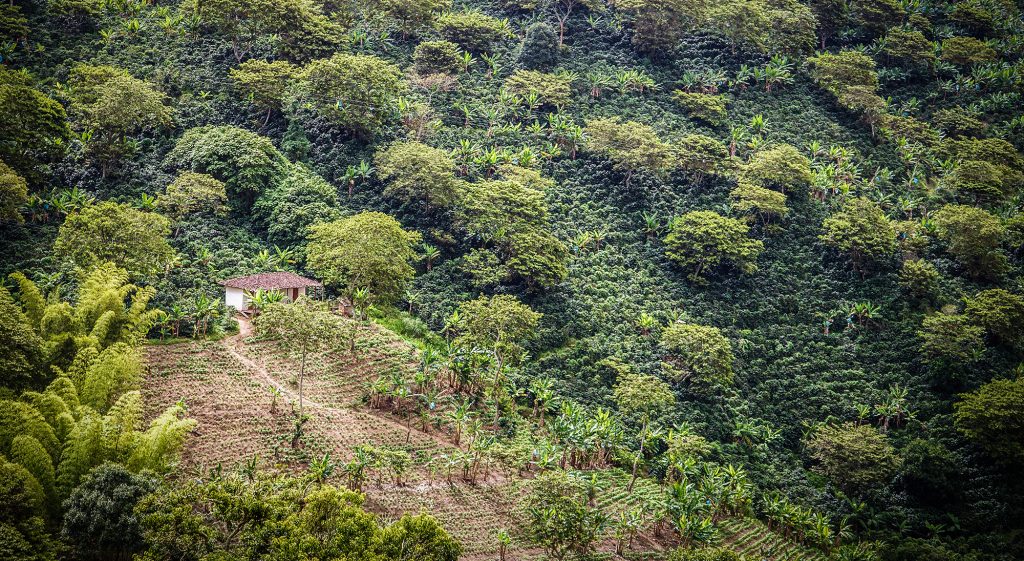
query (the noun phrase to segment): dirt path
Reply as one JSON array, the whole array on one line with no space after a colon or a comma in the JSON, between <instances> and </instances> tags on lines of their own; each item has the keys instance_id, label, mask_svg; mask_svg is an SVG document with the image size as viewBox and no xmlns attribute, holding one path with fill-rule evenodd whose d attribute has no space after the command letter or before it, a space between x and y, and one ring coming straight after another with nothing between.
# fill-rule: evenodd
<instances>
[{"instance_id":1,"label":"dirt path","mask_svg":"<svg viewBox=\"0 0 1024 561\"><path fill-rule=\"evenodd\" d=\"M302 400L303 407L319 410L328 421L329 432L344 430L345 420L378 423L380 429L410 434L417 439L433 441L438 447L463 450L463 446L457 446L452 442L438 434L425 432L414 428L410 431L406 425L379 414L370 414L347 407L337 407L323 404L311 399L307 395L303 395ZM298 392L288 387L273 376L261 362L250 357L246 350L245 340L253 335L254 329L250 320L241 316L236 317L239 324L239 333L222 340L224 347L230 355L268 385L276 388L287 401L293 403L299 403Z\"/></svg>"},{"instance_id":2,"label":"dirt path","mask_svg":"<svg viewBox=\"0 0 1024 561\"><path fill-rule=\"evenodd\" d=\"M248 318L238 316L236 318L239 324L239 333L223 340L224 345L230 355L260 377L265 383L277 389L287 401L298 403L300 398L297 393L275 379L263 365L249 357L244 350L244 340L252 335L253 329L251 322ZM317 408L336 409L319 404L306 396L302 396L302 405Z\"/></svg>"}]
</instances>

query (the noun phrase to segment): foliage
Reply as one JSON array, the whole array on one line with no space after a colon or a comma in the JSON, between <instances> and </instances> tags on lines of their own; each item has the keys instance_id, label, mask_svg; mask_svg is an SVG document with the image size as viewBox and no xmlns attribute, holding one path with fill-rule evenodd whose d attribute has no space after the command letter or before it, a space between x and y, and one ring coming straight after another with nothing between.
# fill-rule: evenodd
<instances>
[{"instance_id":1,"label":"foliage","mask_svg":"<svg viewBox=\"0 0 1024 561\"><path fill-rule=\"evenodd\" d=\"M243 208L248 208L259 194L278 181L286 168L286 160L268 139L246 130L230 126L204 126L189 129L177 142L166 158L167 165L179 169L185 169L209 175L225 183L230 200L238 200Z\"/></svg>"},{"instance_id":2,"label":"foliage","mask_svg":"<svg viewBox=\"0 0 1024 561\"><path fill-rule=\"evenodd\" d=\"M665 364L670 377L680 380L692 380L699 383L719 385L730 385L733 381L733 359L732 347L728 339L715 327L677 322L665 328L662 333L660 344L666 353Z\"/></svg>"},{"instance_id":3,"label":"foliage","mask_svg":"<svg viewBox=\"0 0 1024 561\"><path fill-rule=\"evenodd\" d=\"M967 270L973 276L987 278L999 277L1006 265L1006 256L999 250L1006 230L998 218L982 209L963 205L946 205L933 214L936 235L947 244L946 248Z\"/></svg>"},{"instance_id":4,"label":"foliage","mask_svg":"<svg viewBox=\"0 0 1024 561\"><path fill-rule=\"evenodd\" d=\"M328 485L310 485L308 481L287 475L273 476L256 471L251 478L234 472L206 481L190 480L144 499L137 509L147 547L146 558L154 561L222 555L253 556L266 554L272 558L307 558L317 556L365 561L381 559L439 560L454 561L462 550L428 515L408 516L387 527L362 507L363 495Z\"/></svg>"},{"instance_id":5,"label":"foliage","mask_svg":"<svg viewBox=\"0 0 1024 561\"><path fill-rule=\"evenodd\" d=\"M806 444L809 457L817 463L812 468L826 476L846 492L859 496L872 492L891 478L899 464L899 459L885 435L872 426L846 423L839 425L830 425L818 428L809 438Z\"/></svg>"},{"instance_id":6,"label":"foliage","mask_svg":"<svg viewBox=\"0 0 1024 561\"><path fill-rule=\"evenodd\" d=\"M753 154L748 162L741 168L740 175L742 180L766 187L778 188L784 192L788 190L795 190L810 184L813 178L809 159L792 146L787 144L783 144Z\"/></svg>"},{"instance_id":7,"label":"foliage","mask_svg":"<svg viewBox=\"0 0 1024 561\"><path fill-rule=\"evenodd\" d=\"M786 194L745 182L739 182L736 188L731 191L730 195L733 200L731 206L733 210L748 215L751 220L755 220L766 225L772 218L785 217L789 210L786 204Z\"/></svg>"},{"instance_id":8,"label":"foliage","mask_svg":"<svg viewBox=\"0 0 1024 561\"><path fill-rule=\"evenodd\" d=\"M13 221L22 222L23 218L20 211L22 205L28 202L28 189L27 182L10 167L0 159L0 221Z\"/></svg>"},{"instance_id":9,"label":"foliage","mask_svg":"<svg viewBox=\"0 0 1024 561\"><path fill-rule=\"evenodd\" d=\"M392 121L398 97L405 91L399 68L393 64L372 55L354 55L338 53L328 59L316 60L303 67L289 89L287 103L291 111L297 115L302 116L309 112L341 128L363 136L372 136L384 125Z\"/></svg>"},{"instance_id":10,"label":"foliage","mask_svg":"<svg viewBox=\"0 0 1024 561\"><path fill-rule=\"evenodd\" d=\"M571 554L585 556L591 553L606 523L606 515L588 504L583 482L564 472L556 471L541 475L535 481L528 503L528 530L531 540L541 546L551 558L560 560Z\"/></svg>"},{"instance_id":11,"label":"foliage","mask_svg":"<svg viewBox=\"0 0 1024 561\"><path fill-rule=\"evenodd\" d=\"M459 184L454 175L455 164L446 152L415 141L408 141L394 144L379 152L375 157L375 166L383 179L390 180L385 191L386 195L398 198L406 202L421 202L429 208L443 208L449 206L458 195Z\"/></svg>"},{"instance_id":12,"label":"foliage","mask_svg":"<svg viewBox=\"0 0 1024 561\"><path fill-rule=\"evenodd\" d=\"M421 240L418 233L405 231L397 221L385 214L373 212L364 212L348 218L312 226L307 254L309 267L328 283L344 288L349 295L359 288L368 289L373 299L380 302L392 302L404 294L404 286L413 276L415 272L409 263L415 256L413 245Z\"/></svg>"},{"instance_id":13,"label":"foliage","mask_svg":"<svg viewBox=\"0 0 1024 561\"><path fill-rule=\"evenodd\" d=\"M588 122L585 131L587 138L587 145L591 150L605 155L619 168L627 172L626 182L627 188L633 173L642 170L658 175L667 172L672 166L672 156L670 146L662 141L651 127L632 121L623 121L617 118L597 119Z\"/></svg>"},{"instance_id":14,"label":"foliage","mask_svg":"<svg viewBox=\"0 0 1024 561\"><path fill-rule=\"evenodd\" d=\"M110 262L130 272L133 276L142 277L153 274L160 270L174 254L166 239L170 232L169 221L161 215L139 211L126 205L108 202L88 206L69 216L61 228L54 245L55 255L61 259L66 259L83 270L89 270L105 262Z\"/></svg>"},{"instance_id":15,"label":"foliage","mask_svg":"<svg viewBox=\"0 0 1024 561\"><path fill-rule=\"evenodd\" d=\"M0 538L0 553L4 558L13 561L51 561L57 559L58 543L47 534L44 518L45 512L40 496L32 489L36 484L31 474L19 466L0 457Z\"/></svg>"},{"instance_id":16,"label":"foliage","mask_svg":"<svg viewBox=\"0 0 1024 561\"><path fill-rule=\"evenodd\" d=\"M295 66L288 62L280 60L270 61L250 59L231 69L230 75L240 92L249 98L257 106L267 110L269 115L270 111L281 108L288 85L295 77L297 70Z\"/></svg>"},{"instance_id":17,"label":"foliage","mask_svg":"<svg viewBox=\"0 0 1024 561\"><path fill-rule=\"evenodd\" d=\"M1020 440L1022 414L1024 410L1024 378L1018 377L1014 380L1001 379L994 380L984 385L976 391L963 395L961 400L955 403L955 421L957 429L974 441L1000 463L1008 463L1019 462L1024 456L1024 447Z\"/></svg>"},{"instance_id":18,"label":"foliage","mask_svg":"<svg viewBox=\"0 0 1024 561\"><path fill-rule=\"evenodd\" d=\"M183 0L180 8L185 14L195 17L230 38L231 51L237 62L242 62L259 44L266 36L272 34L279 38L280 52L293 58L323 55L339 44L341 31L338 25L323 14L319 5L308 0L269 1L265 0L218 0L211 2L200 2L196 0Z\"/></svg>"},{"instance_id":19,"label":"foliage","mask_svg":"<svg viewBox=\"0 0 1024 561\"><path fill-rule=\"evenodd\" d=\"M570 82L565 76L532 70L517 70L505 80L505 89L523 98L534 92L542 103L561 108L569 102L571 93Z\"/></svg>"},{"instance_id":20,"label":"foliage","mask_svg":"<svg viewBox=\"0 0 1024 561\"><path fill-rule=\"evenodd\" d=\"M970 320L984 329L988 335L1001 342L1012 345L1018 344L1022 340L1020 332L1017 327L1024 319L1024 298L1001 288L983 290L971 298L965 298L965 313Z\"/></svg>"},{"instance_id":21,"label":"foliage","mask_svg":"<svg viewBox=\"0 0 1024 561\"><path fill-rule=\"evenodd\" d=\"M478 11L466 11L464 12L449 12L440 16L436 20L436 28L444 38L470 51L479 52L489 51L498 42L508 35L508 25L507 21L495 18Z\"/></svg>"},{"instance_id":22,"label":"foliage","mask_svg":"<svg viewBox=\"0 0 1024 561\"><path fill-rule=\"evenodd\" d=\"M398 27L404 36L419 35L431 26L437 13L451 6L450 0L382 0L377 4L381 10L398 23Z\"/></svg>"},{"instance_id":23,"label":"foliage","mask_svg":"<svg viewBox=\"0 0 1024 561\"><path fill-rule=\"evenodd\" d=\"M416 515L405 514L395 522L383 530L381 552L386 559L399 559L413 561L457 561L462 553L462 546L446 532L436 519L426 514L421 513Z\"/></svg>"},{"instance_id":24,"label":"foliage","mask_svg":"<svg viewBox=\"0 0 1024 561\"><path fill-rule=\"evenodd\" d=\"M224 214L227 212L227 196L224 183L208 175L199 173L186 171L180 174L166 189L165 194L159 197L157 201L157 209L176 222L197 213Z\"/></svg>"},{"instance_id":25,"label":"foliage","mask_svg":"<svg viewBox=\"0 0 1024 561\"><path fill-rule=\"evenodd\" d=\"M677 90L672 93L674 101L680 105L692 118L703 121L716 126L722 122L727 113L726 109L727 101L725 96L691 92Z\"/></svg>"},{"instance_id":26,"label":"foliage","mask_svg":"<svg viewBox=\"0 0 1024 561\"><path fill-rule=\"evenodd\" d=\"M535 312L512 295L497 295L490 297L482 296L474 300L462 303L459 308L461 320L459 328L463 331L456 340L456 344L470 348L477 346L487 349L494 353L498 363L498 369L507 364L517 364L523 357L525 350L522 344L535 336L537 326L542 314Z\"/></svg>"},{"instance_id":27,"label":"foliage","mask_svg":"<svg viewBox=\"0 0 1024 561\"><path fill-rule=\"evenodd\" d=\"M922 259L908 259L903 262L899 275L899 283L913 298L926 301L935 297L939 292L939 283L941 279L941 275L936 267L932 263Z\"/></svg>"},{"instance_id":28,"label":"foliage","mask_svg":"<svg viewBox=\"0 0 1024 561\"><path fill-rule=\"evenodd\" d=\"M734 551L724 548L706 548L692 549L680 547L672 551L669 555L668 560L671 561L742 561L742 558Z\"/></svg>"},{"instance_id":29,"label":"foliage","mask_svg":"<svg viewBox=\"0 0 1024 561\"><path fill-rule=\"evenodd\" d=\"M425 41L418 44L413 53L413 61L416 72L423 74L433 74L437 73L456 74L462 69L462 62L458 45L451 42L443 41Z\"/></svg>"},{"instance_id":30,"label":"foliage","mask_svg":"<svg viewBox=\"0 0 1024 561\"><path fill-rule=\"evenodd\" d=\"M982 41L973 37L950 37L942 41L940 58L944 61L961 66L970 66L994 61L997 57L997 53Z\"/></svg>"},{"instance_id":31,"label":"foliage","mask_svg":"<svg viewBox=\"0 0 1024 561\"><path fill-rule=\"evenodd\" d=\"M117 556L139 552L143 545L141 531L134 510L139 501L157 489L156 481L146 476L133 474L120 465L109 463L95 468L64 503L64 514L61 535L72 544L77 554L83 557Z\"/></svg>"},{"instance_id":32,"label":"foliage","mask_svg":"<svg viewBox=\"0 0 1024 561\"><path fill-rule=\"evenodd\" d=\"M850 255L856 268L862 270L866 263L883 259L891 255L896 248L896 233L892 224L883 211L876 203L865 198L852 198L846 201L840 211L825 219L822 225L823 232L820 238L830 245Z\"/></svg>"},{"instance_id":33,"label":"foliage","mask_svg":"<svg viewBox=\"0 0 1024 561\"><path fill-rule=\"evenodd\" d=\"M748 274L757 270L756 261L764 246L762 242L748 238L749 226L741 221L723 216L711 211L693 211L671 221L670 231L664 240L666 248L666 255L686 270L690 279L699 282L726 264Z\"/></svg>"},{"instance_id":34,"label":"foliage","mask_svg":"<svg viewBox=\"0 0 1024 561\"><path fill-rule=\"evenodd\" d=\"M278 246L289 248L303 245L306 241L311 226L335 220L341 215L338 202L337 189L302 164L296 164L289 167L286 174L278 184L264 192L257 200L252 210L252 216L266 231L268 241ZM288 267L287 263L279 264L278 267Z\"/></svg>"},{"instance_id":35,"label":"foliage","mask_svg":"<svg viewBox=\"0 0 1024 561\"><path fill-rule=\"evenodd\" d=\"M984 348L984 329L974 324L965 315L944 313L937 313L926 316L923 320L919 334L923 341L921 350L925 360L934 364L957 364L968 363L974 360L978 352Z\"/></svg>"},{"instance_id":36,"label":"foliage","mask_svg":"<svg viewBox=\"0 0 1024 561\"><path fill-rule=\"evenodd\" d=\"M878 87L879 83L875 68L875 63L870 57L860 52L845 50L838 53L824 53L808 58L806 62L811 76L818 85L830 92L842 101L844 95L852 88L866 88L868 92L873 93Z\"/></svg>"},{"instance_id":37,"label":"foliage","mask_svg":"<svg viewBox=\"0 0 1024 561\"><path fill-rule=\"evenodd\" d=\"M109 164L121 158L128 150L126 140L128 136L154 128L168 125L171 120L171 111L166 105L166 96L149 83L132 77L128 72L109 66L78 65L72 68L69 83L72 109L82 127L93 132L93 139L89 146L90 150L103 165L103 174L107 173Z\"/></svg>"},{"instance_id":38,"label":"foliage","mask_svg":"<svg viewBox=\"0 0 1024 561\"><path fill-rule=\"evenodd\" d=\"M616 4L629 15L634 29L633 41L639 50L649 53L673 48L682 37L688 27L705 17L705 3L693 0L628 0Z\"/></svg>"},{"instance_id":39,"label":"foliage","mask_svg":"<svg viewBox=\"0 0 1024 561\"><path fill-rule=\"evenodd\" d=\"M61 145L70 135L64 106L33 87L28 74L16 73L0 65L0 106L5 108L0 117L0 159L21 175L32 176L35 166L59 154Z\"/></svg>"},{"instance_id":40,"label":"foliage","mask_svg":"<svg viewBox=\"0 0 1024 561\"><path fill-rule=\"evenodd\" d=\"M548 72L558 63L560 44L558 34L552 26L544 22L537 22L532 24L525 30L523 40L518 53L518 61L525 69L543 72Z\"/></svg>"},{"instance_id":41,"label":"foliage","mask_svg":"<svg viewBox=\"0 0 1024 561\"><path fill-rule=\"evenodd\" d=\"M36 380L44 357L43 342L29 318L13 299L7 289L0 285L0 338L4 343L0 348L0 372L4 373L1 382L4 387L17 389L26 387Z\"/></svg>"}]
</instances>

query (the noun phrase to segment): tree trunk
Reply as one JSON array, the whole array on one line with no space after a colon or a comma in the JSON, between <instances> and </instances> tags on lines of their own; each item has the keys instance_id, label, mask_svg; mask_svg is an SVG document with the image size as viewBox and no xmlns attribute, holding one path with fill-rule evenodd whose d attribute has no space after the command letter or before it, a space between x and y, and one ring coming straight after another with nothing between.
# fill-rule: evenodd
<instances>
[{"instance_id":1,"label":"tree trunk","mask_svg":"<svg viewBox=\"0 0 1024 561\"><path fill-rule=\"evenodd\" d=\"M300 374L299 377L299 416L301 420L303 412L303 393L304 371L306 359L306 343L303 342L301 350Z\"/></svg>"},{"instance_id":2,"label":"tree trunk","mask_svg":"<svg viewBox=\"0 0 1024 561\"><path fill-rule=\"evenodd\" d=\"M643 455L646 438L646 435L648 427L648 421L645 421L641 435L641 443L639 451L633 463L630 483L627 488L627 492L631 494L636 479L639 462Z\"/></svg>"}]
</instances>

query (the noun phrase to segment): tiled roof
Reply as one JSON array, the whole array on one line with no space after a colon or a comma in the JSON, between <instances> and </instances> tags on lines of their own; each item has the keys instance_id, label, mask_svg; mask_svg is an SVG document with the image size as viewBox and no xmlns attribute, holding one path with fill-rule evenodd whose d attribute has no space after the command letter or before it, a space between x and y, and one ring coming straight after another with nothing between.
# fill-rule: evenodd
<instances>
[{"instance_id":1,"label":"tiled roof","mask_svg":"<svg viewBox=\"0 0 1024 561\"><path fill-rule=\"evenodd\" d=\"M264 289L279 289L323 286L318 282L290 272L269 272L223 280L219 283L224 286L249 290Z\"/></svg>"}]
</instances>

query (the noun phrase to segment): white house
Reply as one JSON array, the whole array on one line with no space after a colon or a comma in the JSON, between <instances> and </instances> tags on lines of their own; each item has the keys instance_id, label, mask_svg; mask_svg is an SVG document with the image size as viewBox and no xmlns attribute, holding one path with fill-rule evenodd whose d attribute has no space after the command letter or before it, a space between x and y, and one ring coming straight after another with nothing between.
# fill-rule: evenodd
<instances>
[{"instance_id":1,"label":"white house","mask_svg":"<svg viewBox=\"0 0 1024 561\"><path fill-rule=\"evenodd\" d=\"M219 282L225 287L225 304L242 312L250 310L250 303L247 294L261 289L265 291L279 291L283 293L286 301L294 301L301 295L306 294L307 289L311 287L322 287L321 283L290 272L270 272L228 279Z\"/></svg>"}]
</instances>

